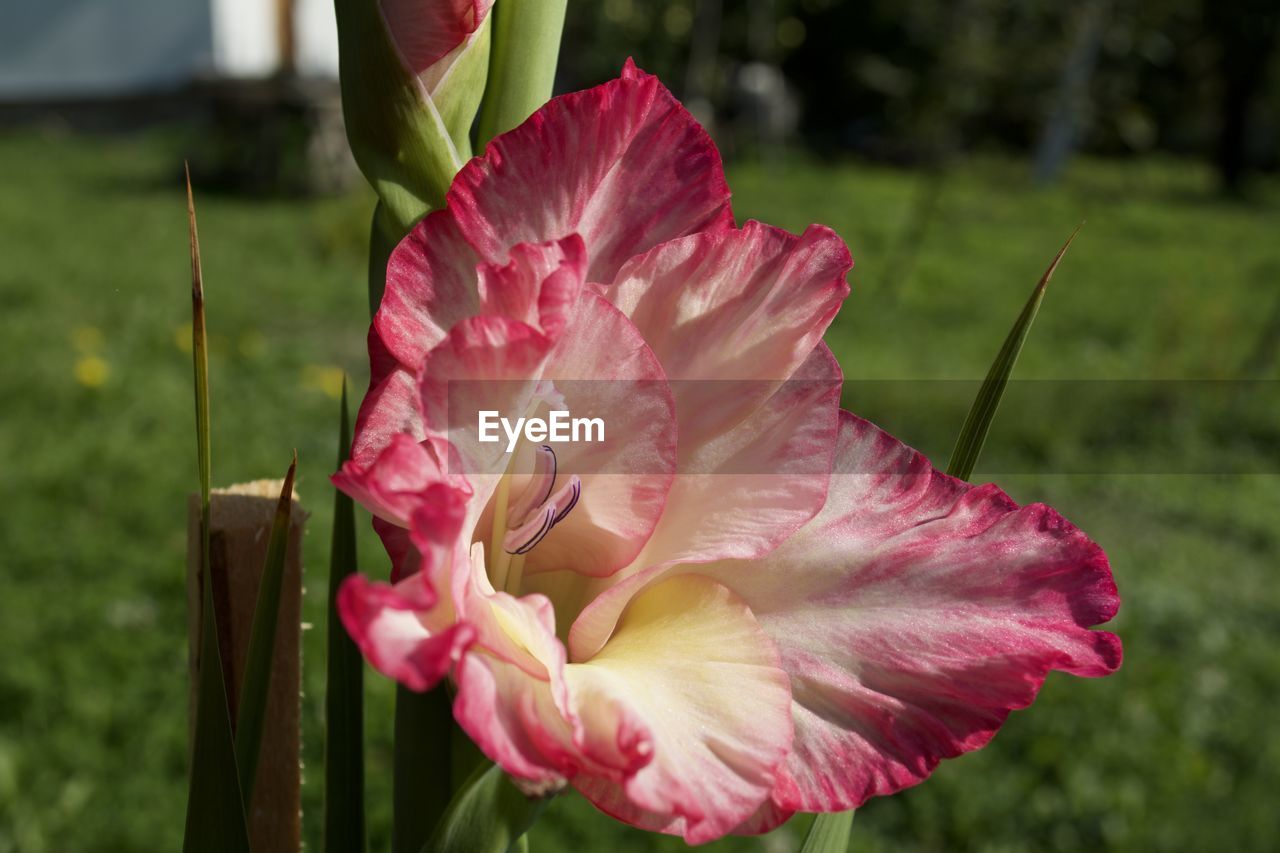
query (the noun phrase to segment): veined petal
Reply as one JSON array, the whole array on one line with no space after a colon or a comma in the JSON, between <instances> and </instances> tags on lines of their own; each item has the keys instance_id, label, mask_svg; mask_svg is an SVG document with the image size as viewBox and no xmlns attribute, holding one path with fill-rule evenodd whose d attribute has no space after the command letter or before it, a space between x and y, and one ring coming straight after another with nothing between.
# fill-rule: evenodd
<instances>
[{"instance_id":1,"label":"veined petal","mask_svg":"<svg viewBox=\"0 0 1280 853\"><path fill-rule=\"evenodd\" d=\"M394 249L388 262L386 285L382 301L373 321L370 346L371 355L376 351L386 351L409 372L416 371L429 351L441 342L450 329L459 322L478 313L479 302L476 267L483 260L461 234L452 210L447 208L427 214Z\"/></svg>"},{"instance_id":2,"label":"veined petal","mask_svg":"<svg viewBox=\"0 0 1280 853\"><path fill-rule=\"evenodd\" d=\"M627 259L667 240L704 230L732 228L729 193L718 153L707 134L657 80L628 64L621 77L598 87L553 99L519 127L494 139L486 152L463 167L449 192L446 208L427 215L394 250L388 263L386 291L374 322L378 345L411 372L456 323L479 312L475 267L480 263L507 264L512 247L522 243L541 244L581 233L589 258L587 280L608 283Z\"/></svg>"},{"instance_id":3,"label":"veined petal","mask_svg":"<svg viewBox=\"0 0 1280 853\"><path fill-rule=\"evenodd\" d=\"M494 591L484 572L483 546L478 544L472 550L471 573L454 577L453 589L461 617L474 627L478 643L459 663L454 676L458 687L453 709L456 721L490 759L501 765L528 794L543 794L560 788L577 765L573 751L563 746L572 742L572 722L565 716L568 705L563 675L566 652L554 633L554 613L544 596L532 595L521 598Z\"/></svg>"},{"instance_id":4,"label":"veined petal","mask_svg":"<svg viewBox=\"0 0 1280 853\"><path fill-rule=\"evenodd\" d=\"M648 761L648 755L636 741L586 736L581 720L571 706L565 676L565 650L554 634L554 616L547 598L535 594L519 598L493 591L483 573L483 558L475 558L473 575L466 579L455 578L455 596L460 605L459 615L475 628L476 642L455 671L458 691L454 707L454 716L486 755L503 767L527 793L540 794L557 788L584 769L606 778L618 779ZM584 708L587 719L595 719L593 708ZM473 553L478 556L483 549L477 545Z\"/></svg>"},{"instance_id":5,"label":"veined petal","mask_svg":"<svg viewBox=\"0 0 1280 853\"><path fill-rule=\"evenodd\" d=\"M748 821L767 800L792 739L789 686L773 645L742 601L725 587L705 577L687 575L655 584L633 599L609 642L590 661L565 667L572 704L591 740L629 745L652 758L618 782L582 773L573 783L601 809L637 826L681 835L691 844L715 839Z\"/></svg>"},{"instance_id":6,"label":"veined petal","mask_svg":"<svg viewBox=\"0 0 1280 853\"><path fill-rule=\"evenodd\" d=\"M642 553L625 569L582 590L542 586L557 601L573 602L576 615L567 637L571 661L584 660L594 655L611 634L623 610L638 592L669 574L697 570L691 566L730 558L753 559L767 554L816 515L824 506L835 453L839 416L840 369L829 349L821 343L793 378L744 421L713 442L707 442L682 464L694 470L676 475L658 526Z\"/></svg>"},{"instance_id":7,"label":"veined petal","mask_svg":"<svg viewBox=\"0 0 1280 853\"><path fill-rule=\"evenodd\" d=\"M796 738L773 798L781 808L808 811L846 810L925 779L939 761L985 745L1012 709L1028 706L1051 668L1089 677L1108 674L1119 666L1122 648L1113 634L1088 629L1113 617L1119 603L1105 554L1076 528L1043 504L1019 507L995 486L974 487L936 472L923 457L863 420L843 412L838 461L825 510L764 560L698 567L742 596L777 645L791 679Z\"/></svg>"},{"instance_id":8,"label":"veined petal","mask_svg":"<svg viewBox=\"0 0 1280 853\"><path fill-rule=\"evenodd\" d=\"M656 78L639 71L629 62L621 77L595 88L554 98L517 128L492 140L484 154L465 165L448 192L448 204L468 241L486 260L505 263L510 247L523 242L537 243L580 232L590 255L588 281L610 283L625 260L667 240L708 229L720 229L732 226L728 190L718 152L707 134Z\"/></svg>"},{"instance_id":9,"label":"veined petal","mask_svg":"<svg viewBox=\"0 0 1280 853\"><path fill-rule=\"evenodd\" d=\"M781 808L771 800L766 800L755 813L733 829L730 834L747 836L760 835L770 832L776 829L788 820L795 814L794 810Z\"/></svg>"},{"instance_id":10,"label":"veined petal","mask_svg":"<svg viewBox=\"0 0 1280 853\"><path fill-rule=\"evenodd\" d=\"M809 358L849 291L845 277L853 263L844 242L826 226L812 226L800 237L751 220L741 229L705 232L666 242L624 264L616 284L601 291L633 321L657 356L674 388L680 420L681 454L733 426L765 400Z\"/></svg>"},{"instance_id":11,"label":"veined petal","mask_svg":"<svg viewBox=\"0 0 1280 853\"><path fill-rule=\"evenodd\" d=\"M677 473L659 526L634 565L638 568L678 562L705 562L731 557L750 559L762 556L816 515L824 504L834 455L842 374L827 346L820 343L792 376L742 420L724 432L691 446L685 446L685 412L703 405L695 400L677 401L681 447Z\"/></svg>"},{"instance_id":12,"label":"veined petal","mask_svg":"<svg viewBox=\"0 0 1280 853\"><path fill-rule=\"evenodd\" d=\"M389 446L394 436L404 434L418 440L425 438L420 407L420 396L414 375L396 365L373 384L362 402L357 416L350 460L361 466L369 466Z\"/></svg>"}]
</instances>

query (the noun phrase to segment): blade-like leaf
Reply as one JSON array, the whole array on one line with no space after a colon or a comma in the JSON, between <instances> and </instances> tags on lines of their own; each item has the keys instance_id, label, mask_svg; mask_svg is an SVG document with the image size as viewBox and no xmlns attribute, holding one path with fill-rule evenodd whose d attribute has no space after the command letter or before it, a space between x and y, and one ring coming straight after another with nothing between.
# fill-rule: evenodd
<instances>
[{"instance_id":1,"label":"blade-like leaf","mask_svg":"<svg viewBox=\"0 0 1280 853\"><path fill-rule=\"evenodd\" d=\"M455 726L448 692L442 684L423 694L398 684L395 699L393 789L392 853L418 853L450 803L452 766L451 730Z\"/></svg>"},{"instance_id":2,"label":"blade-like leaf","mask_svg":"<svg viewBox=\"0 0 1280 853\"><path fill-rule=\"evenodd\" d=\"M854 814L853 810L844 812L817 815L806 836L801 849L801 853L845 853L848 848L852 821Z\"/></svg>"},{"instance_id":3,"label":"blade-like leaf","mask_svg":"<svg viewBox=\"0 0 1280 853\"><path fill-rule=\"evenodd\" d=\"M203 284L197 224L189 169L185 165L191 273L192 321L192 339L198 467L203 518L202 540L205 545L204 555L206 567L208 563L208 531L211 479L211 435L209 401L207 342Z\"/></svg>"},{"instance_id":4,"label":"blade-like leaf","mask_svg":"<svg viewBox=\"0 0 1280 853\"><path fill-rule=\"evenodd\" d=\"M503 853L516 847L524 834L533 824L547 803L547 798L529 799L515 787L509 777L496 765L488 763L480 767L458 791L422 851L430 853Z\"/></svg>"},{"instance_id":5,"label":"blade-like leaf","mask_svg":"<svg viewBox=\"0 0 1280 853\"><path fill-rule=\"evenodd\" d=\"M503 0L494 5L491 15L495 19L489 58L489 77L477 124L477 151L494 137L519 125L551 97L568 0Z\"/></svg>"},{"instance_id":6,"label":"blade-like leaf","mask_svg":"<svg viewBox=\"0 0 1280 853\"><path fill-rule=\"evenodd\" d=\"M946 473L961 479L969 479L980 455L1009 378L1044 297L1049 282L1066 252L1083 226L1078 226L1059 251L1041 278L1007 336L990 369L969 411L952 453Z\"/></svg>"},{"instance_id":7,"label":"blade-like leaf","mask_svg":"<svg viewBox=\"0 0 1280 853\"><path fill-rule=\"evenodd\" d=\"M207 344L201 264L193 198L188 170L187 193L192 277L192 327L197 447L201 502L201 562L202 604L196 712L183 849L187 853L249 853L248 831L239 780L215 617L210 572L210 527L211 435L209 409Z\"/></svg>"},{"instance_id":8,"label":"blade-like leaf","mask_svg":"<svg viewBox=\"0 0 1280 853\"><path fill-rule=\"evenodd\" d=\"M336 607L337 593L344 578L356 570L356 535L353 499L340 491L335 490L328 596L325 760L325 822L324 849L330 853L360 853L366 849L364 797L363 722L363 662L359 650L343 628ZM338 469L347 460L351 443L346 382L344 377L342 395L337 462Z\"/></svg>"},{"instance_id":9,"label":"blade-like leaf","mask_svg":"<svg viewBox=\"0 0 1280 853\"><path fill-rule=\"evenodd\" d=\"M183 849L185 853L250 853L248 830L236 765L235 752L216 632L211 582L204 571L200 662L195 731L191 761L188 799Z\"/></svg>"},{"instance_id":10,"label":"blade-like leaf","mask_svg":"<svg viewBox=\"0 0 1280 853\"><path fill-rule=\"evenodd\" d=\"M293 500L293 486L297 464L296 451L283 483L272 526L255 606L235 727L235 748L242 792L246 803L252 800L275 653L275 649Z\"/></svg>"}]
</instances>

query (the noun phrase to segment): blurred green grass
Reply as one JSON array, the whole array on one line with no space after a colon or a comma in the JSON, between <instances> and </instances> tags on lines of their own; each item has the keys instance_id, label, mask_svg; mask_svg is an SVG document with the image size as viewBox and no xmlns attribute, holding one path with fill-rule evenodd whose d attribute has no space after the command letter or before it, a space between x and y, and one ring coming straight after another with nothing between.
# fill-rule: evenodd
<instances>
[{"instance_id":1,"label":"blurred green grass","mask_svg":"<svg viewBox=\"0 0 1280 853\"><path fill-rule=\"evenodd\" d=\"M183 496L194 487L186 241L178 139L162 132L124 140L29 133L0 135L0 342L0 496L0 851L175 849L185 800L186 698ZM1125 604L1114 626L1127 643L1123 671L1101 682L1053 675L1033 709L1015 714L989 748L944 765L926 785L864 807L854 823L854 850L1266 849L1280 839L1280 741L1272 721L1280 684L1280 586L1275 581L1280 476L1022 474L998 479L1018 500L1051 502L1108 548ZM1280 186L1268 183L1249 206L1214 200L1210 175L1180 161L1078 162L1055 190L1031 190L1018 163L979 159L946 179L932 227L908 264L898 243L923 179L908 172L795 159L730 169L737 213L794 229L823 221L847 239L856 259L852 296L827 337L850 379L975 379L982 375L1025 296L1062 240L1081 219L1089 222L1054 282L1016 375L1043 379L1233 378L1252 352L1280 293ZM314 512L307 538L304 726L306 838L319 848L324 602L330 471L336 427L335 377L344 369L364 387L366 198L249 201L197 189L209 308L216 484L280 475L298 447L301 500ZM532 834L533 849L671 850L682 843L621 828L570 795L555 802ZM391 690L382 678L368 678L370 849L385 849L389 806ZM913 400L902 415L876 413L941 464L958 424L930 417L930 400ZM1077 418L1002 437L1033 459L1053 459L1054 445L1106 411L1082 411ZM710 845L713 850L791 850L802 827L799 821L771 838ZM1212 431L1194 430L1171 453L1217 454ZM377 571L382 561L365 526L363 567ZM855 384L845 404L861 409Z\"/></svg>"}]
</instances>

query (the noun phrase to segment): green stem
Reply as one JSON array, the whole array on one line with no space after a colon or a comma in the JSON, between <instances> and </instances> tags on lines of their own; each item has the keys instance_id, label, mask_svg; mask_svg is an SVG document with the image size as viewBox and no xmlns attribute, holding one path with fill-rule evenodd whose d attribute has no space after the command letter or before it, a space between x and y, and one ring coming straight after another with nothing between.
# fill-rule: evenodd
<instances>
[{"instance_id":1,"label":"green stem","mask_svg":"<svg viewBox=\"0 0 1280 853\"><path fill-rule=\"evenodd\" d=\"M551 97L565 15L567 0L497 0L491 13L494 17L488 81L479 116L476 151L480 150L492 138L519 125Z\"/></svg>"},{"instance_id":2,"label":"green stem","mask_svg":"<svg viewBox=\"0 0 1280 853\"><path fill-rule=\"evenodd\" d=\"M395 709L392 853L418 853L433 832L451 800L452 788L452 757L451 730L454 724L448 691L441 685L425 693L418 693L398 684Z\"/></svg>"}]
</instances>

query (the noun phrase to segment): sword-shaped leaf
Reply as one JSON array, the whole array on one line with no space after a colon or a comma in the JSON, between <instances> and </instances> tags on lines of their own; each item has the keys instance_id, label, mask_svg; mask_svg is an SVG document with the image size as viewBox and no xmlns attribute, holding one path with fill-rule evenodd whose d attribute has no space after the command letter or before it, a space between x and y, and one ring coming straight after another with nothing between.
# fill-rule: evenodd
<instances>
[{"instance_id":1,"label":"sword-shaped leaf","mask_svg":"<svg viewBox=\"0 0 1280 853\"><path fill-rule=\"evenodd\" d=\"M196 711L183 849L185 853L249 853L249 838L238 773L215 617L209 567L211 454L207 344L201 264L193 198L188 170L186 180L192 278L192 330L197 448L201 502L201 565L202 599L201 632Z\"/></svg>"},{"instance_id":2,"label":"sword-shaped leaf","mask_svg":"<svg viewBox=\"0 0 1280 853\"><path fill-rule=\"evenodd\" d=\"M235 727L235 749L241 787L245 802L252 801L275 654L275 649L293 500L293 486L297 464L296 451L283 483L272 526L255 606Z\"/></svg>"},{"instance_id":3,"label":"sword-shaped leaf","mask_svg":"<svg viewBox=\"0 0 1280 853\"><path fill-rule=\"evenodd\" d=\"M1044 297L1049 282L1066 252L1081 229L1079 225L1059 251L1041 278L1007 336L990 369L968 413L948 464L947 473L961 479L968 479L972 473L982 449L1012 371Z\"/></svg>"},{"instance_id":4,"label":"sword-shaped leaf","mask_svg":"<svg viewBox=\"0 0 1280 853\"><path fill-rule=\"evenodd\" d=\"M356 536L353 499L335 489L334 513L328 589L325 761L324 849L333 853L360 853L366 849L364 797L363 722L363 661L359 650L343 628L336 609L337 593L344 578L356 571ZM338 469L348 459L351 442L346 381L344 377L342 394L337 462Z\"/></svg>"}]
</instances>

